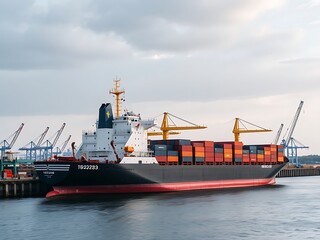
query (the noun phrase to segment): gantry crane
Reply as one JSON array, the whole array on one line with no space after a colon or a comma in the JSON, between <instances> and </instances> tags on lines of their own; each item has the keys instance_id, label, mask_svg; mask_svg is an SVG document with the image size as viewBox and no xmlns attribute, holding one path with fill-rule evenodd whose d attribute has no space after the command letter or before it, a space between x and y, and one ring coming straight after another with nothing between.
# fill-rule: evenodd
<instances>
[{"instance_id":1,"label":"gantry crane","mask_svg":"<svg viewBox=\"0 0 320 240\"><path fill-rule=\"evenodd\" d=\"M27 161L32 161L39 160L40 154L37 153L44 147L41 147L42 142L46 135L49 129L49 127L46 127L46 128L42 134L37 138L35 138L39 140L38 141L34 140L30 142L26 145L23 147L18 149L21 150L26 151L25 157Z\"/></svg>"},{"instance_id":2,"label":"gantry crane","mask_svg":"<svg viewBox=\"0 0 320 240\"><path fill-rule=\"evenodd\" d=\"M61 127L54 135L55 136L53 141L52 144L50 140L46 140L44 144L43 144L39 147L40 153L40 158L45 159L49 159L47 158L52 157L52 152L55 146L61 135L62 131L63 131L66 124L67 123L63 123Z\"/></svg>"},{"instance_id":3,"label":"gantry crane","mask_svg":"<svg viewBox=\"0 0 320 240\"><path fill-rule=\"evenodd\" d=\"M0 159L3 159L6 151L11 150L11 149L15 143L21 132L24 126L24 124L23 122L17 130L6 140L2 140L4 141L0 142L0 148L1 152ZM9 140L10 138L11 140L11 141Z\"/></svg>"},{"instance_id":4,"label":"gantry crane","mask_svg":"<svg viewBox=\"0 0 320 240\"><path fill-rule=\"evenodd\" d=\"M305 146L292 137L298 120L304 103L304 101L300 101L300 103L298 107L290 127L287 131L288 131L288 133L287 138L282 140L282 145L284 146L285 150L286 157L288 158L290 162L294 164L298 167L299 167L298 156L297 150L300 148L308 148L308 146Z\"/></svg>"},{"instance_id":5,"label":"gantry crane","mask_svg":"<svg viewBox=\"0 0 320 240\"><path fill-rule=\"evenodd\" d=\"M239 118L235 118L235 122L233 130L235 142L240 141L240 133L248 133L265 132L269 132L273 130L266 129L264 128L251 123ZM252 129L252 130L245 128L247 127L243 124L246 123L251 125L257 128L258 129ZM240 123L243 126L241 127L240 128Z\"/></svg>"},{"instance_id":6,"label":"gantry crane","mask_svg":"<svg viewBox=\"0 0 320 240\"><path fill-rule=\"evenodd\" d=\"M7 152L5 151L10 151L15 143L21 132L24 126L24 123L22 123L18 129L6 140L3 140L0 144L0 174L6 167L10 166L12 168L13 165L13 174L16 175L17 171L17 167L16 163L17 163L16 159L14 159L14 156L12 152ZM0 175L0 180L1 178L1 173ZM10 140L11 138L11 142Z\"/></svg>"},{"instance_id":7,"label":"gantry crane","mask_svg":"<svg viewBox=\"0 0 320 240\"><path fill-rule=\"evenodd\" d=\"M164 112L163 117L162 124L160 130L162 131L161 133L157 132L156 133L152 132L148 133L148 136L152 136L161 135L163 136L163 140L167 140L169 138L169 134L180 134L177 132L171 132L173 131L192 130L199 129L203 129L208 127L202 125L198 125L183 119L167 112ZM171 117L173 117L187 123L191 125L192 126L177 126L173 121ZM171 121L171 123L169 123L169 118Z\"/></svg>"}]
</instances>

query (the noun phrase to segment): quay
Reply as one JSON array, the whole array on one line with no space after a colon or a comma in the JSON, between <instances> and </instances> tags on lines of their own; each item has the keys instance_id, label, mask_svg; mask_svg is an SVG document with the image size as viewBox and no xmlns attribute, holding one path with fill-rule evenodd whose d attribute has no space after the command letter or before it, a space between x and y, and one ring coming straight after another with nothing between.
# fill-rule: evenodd
<instances>
[{"instance_id":1,"label":"quay","mask_svg":"<svg viewBox=\"0 0 320 240\"><path fill-rule=\"evenodd\" d=\"M320 176L320 169L319 167L315 168L314 167L310 167L308 168L285 168L280 171L277 176L277 178L284 177L291 177L308 176Z\"/></svg>"},{"instance_id":2,"label":"quay","mask_svg":"<svg viewBox=\"0 0 320 240\"><path fill-rule=\"evenodd\" d=\"M44 197L51 189L51 187L40 181L36 178L28 178L26 179L4 179L0 180L0 198L10 198L31 197Z\"/></svg>"}]
</instances>

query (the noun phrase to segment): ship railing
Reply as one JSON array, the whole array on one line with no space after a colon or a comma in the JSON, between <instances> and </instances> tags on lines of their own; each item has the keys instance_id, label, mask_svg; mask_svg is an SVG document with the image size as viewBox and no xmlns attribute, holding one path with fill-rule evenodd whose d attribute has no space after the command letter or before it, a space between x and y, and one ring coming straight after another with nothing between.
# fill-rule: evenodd
<instances>
[{"instance_id":1,"label":"ship railing","mask_svg":"<svg viewBox=\"0 0 320 240\"><path fill-rule=\"evenodd\" d=\"M128 156L135 157L153 157L153 156L152 152L148 151L145 151L141 152L135 152L132 154Z\"/></svg>"}]
</instances>

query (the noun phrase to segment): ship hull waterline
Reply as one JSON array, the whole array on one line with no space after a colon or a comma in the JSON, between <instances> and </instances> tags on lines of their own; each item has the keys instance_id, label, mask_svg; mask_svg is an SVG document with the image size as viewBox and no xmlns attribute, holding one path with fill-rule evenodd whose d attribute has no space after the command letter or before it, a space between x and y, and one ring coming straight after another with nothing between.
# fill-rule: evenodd
<instances>
[{"instance_id":1,"label":"ship hull waterline","mask_svg":"<svg viewBox=\"0 0 320 240\"><path fill-rule=\"evenodd\" d=\"M193 165L189 166L177 165L139 164L94 164L74 162L61 162L57 163L47 162L35 163L38 175L41 180L52 186L54 190L47 194L46 198L62 195L91 194L130 193L144 193L161 192L182 191L233 188L263 186L275 184L275 177L280 170L286 165L286 163L273 165Z\"/></svg>"}]
</instances>

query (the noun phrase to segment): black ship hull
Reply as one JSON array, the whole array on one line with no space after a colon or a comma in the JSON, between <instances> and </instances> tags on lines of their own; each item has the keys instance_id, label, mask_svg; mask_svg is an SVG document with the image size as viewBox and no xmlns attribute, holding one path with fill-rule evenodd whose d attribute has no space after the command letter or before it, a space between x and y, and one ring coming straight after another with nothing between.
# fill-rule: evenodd
<instances>
[{"instance_id":1,"label":"black ship hull","mask_svg":"<svg viewBox=\"0 0 320 240\"><path fill-rule=\"evenodd\" d=\"M207 189L261 186L275 183L275 177L280 170L286 165L286 163L271 165L169 165L147 164L94 164L86 162L57 162L45 161L35 163L36 170L40 179L53 187L54 191L47 194L47 197L59 195L99 193L122 193L155 192L182 191L190 190Z\"/></svg>"}]
</instances>

